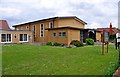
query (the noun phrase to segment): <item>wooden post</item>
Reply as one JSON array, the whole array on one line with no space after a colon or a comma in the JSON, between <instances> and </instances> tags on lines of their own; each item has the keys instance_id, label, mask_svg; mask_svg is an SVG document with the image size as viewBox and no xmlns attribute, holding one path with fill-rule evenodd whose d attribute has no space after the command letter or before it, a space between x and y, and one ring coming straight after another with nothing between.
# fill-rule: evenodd
<instances>
[{"instance_id":1,"label":"wooden post","mask_svg":"<svg viewBox=\"0 0 120 77\"><path fill-rule=\"evenodd\" d=\"M102 55L104 55L104 29L103 31L102 42Z\"/></svg>"},{"instance_id":2,"label":"wooden post","mask_svg":"<svg viewBox=\"0 0 120 77\"><path fill-rule=\"evenodd\" d=\"M102 55L104 55L104 43L102 43Z\"/></svg>"},{"instance_id":3,"label":"wooden post","mask_svg":"<svg viewBox=\"0 0 120 77\"><path fill-rule=\"evenodd\" d=\"M108 52L108 41L107 43L107 54Z\"/></svg>"}]
</instances>

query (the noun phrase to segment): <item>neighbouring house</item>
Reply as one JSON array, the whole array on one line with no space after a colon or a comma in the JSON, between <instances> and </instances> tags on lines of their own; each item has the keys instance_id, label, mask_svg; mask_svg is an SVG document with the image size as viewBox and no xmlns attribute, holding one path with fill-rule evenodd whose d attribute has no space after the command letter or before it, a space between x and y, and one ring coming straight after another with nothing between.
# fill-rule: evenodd
<instances>
[{"instance_id":1,"label":"neighbouring house","mask_svg":"<svg viewBox=\"0 0 120 77\"><path fill-rule=\"evenodd\" d=\"M110 23L110 27L108 28L97 28L98 31L101 31L102 34L103 30L104 30L110 33L111 34L115 34L120 33L120 32L117 28L113 27L112 28L112 23Z\"/></svg>"},{"instance_id":2,"label":"neighbouring house","mask_svg":"<svg viewBox=\"0 0 120 77\"><path fill-rule=\"evenodd\" d=\"M29 30L30 31L26 30L12 30L10 29L6 20L0 20L0 38L1 36L0 40L0 44L11 43L32 43L33 41L33 32Z\"/></svg>"},{"instance_id":3,"label":"neighbouring house","mask_svg":"<svg viewBox=\"0 0 120 77\"><path fill-rule=\"evenodd\" d=\"M29 22L21 24L16 25L12 26L16 29L13 31L19 32L19 31L23 32L27 31L32 33L31 31L33 31L33 35L32 39L33 37L34 42L43 43L52 42L56 42L64 44L69 45L72 40L78 40L84 42L85 42L86 38L93 38L95 42L97 41L101 41L101 31L100 31L93 29L85 29L85 25L88 24L84 21L75 16L71 16L67 17L56 17L45 19Z\"/></svg>"},{"instance_id":4,"label":"neighbouring house","mask_svg":"<svg viewBox=\"0 0 120 77\"><path fill-rule=\"evenodd\" d=\"M112 34L113 35L117 35L115 34L120 33L120 30L118 28L112 27L112 23L111 22L109 28L98 28L95 30L101 31L101 36L103 34L103 30L107 32L109 32L109 36ZM111 41L110 37L109 37L109 41ZM112 40L114 40L113 38ZM102 37L101 38L102 40Z\"/></svg>"}]
</instances>

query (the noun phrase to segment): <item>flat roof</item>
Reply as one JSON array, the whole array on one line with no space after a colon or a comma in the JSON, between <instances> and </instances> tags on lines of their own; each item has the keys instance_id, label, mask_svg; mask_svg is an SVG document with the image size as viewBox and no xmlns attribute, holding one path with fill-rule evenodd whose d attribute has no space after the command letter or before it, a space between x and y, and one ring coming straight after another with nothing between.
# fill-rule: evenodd
<instances>
[{"instance_id":1,"label":"flat roof","mask_svg":"<svg viewBox=\"0 0 120 77\"><path fill-rule=\"evenodd\" d=\"M52 28L47 28L44 30L52 30L65 29L69 29L82 30L93 30L98 32L102 32L95 29L89 29L79 28L67 26L64 27Z\"/></svg>"},{"instance_id":2,"label":"flat roof","mask_svg":"<svg viewBox=\"0 0 120 77\"><path fill-rule=\"evenodd\" d=\"M21 31L28 32L32 32L34 31L22 30L16 30L4 29L0 29L0 30L7 31L19 31L23 32Z\"/></svg>"}]
</instances>

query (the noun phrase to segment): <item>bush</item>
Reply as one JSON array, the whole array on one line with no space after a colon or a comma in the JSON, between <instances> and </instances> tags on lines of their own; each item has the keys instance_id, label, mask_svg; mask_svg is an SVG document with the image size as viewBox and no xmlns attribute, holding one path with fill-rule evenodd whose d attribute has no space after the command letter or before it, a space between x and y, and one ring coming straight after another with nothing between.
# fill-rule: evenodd
<instances>
[{"instance_id":1,"label":"bush","mask_svg":"<svg viewBox=\"0 0 120 77\"><path fill-rule=\"evenodd\" d=\"M86 44L89 45L94 45L94 40L91 38L87 38L86 40Z\"/></svg>"},{"instance_id":2,"label":"bush","mask_svg":"<svg viewBox=\"0 0 120 77\"><path fill-rule=\"evenodd\" d=\"M55 44L53 42L49 42L45 45L53 46Z\"/></svg>"},{"instance_id":3,"label":"bush","mask_svg":"<svg viewBox=\"0 0 120 77\"><path fill-rule=\"evenodd\" d=\"M60 46L62 44L55 42L54 41L54 46Z\"/></svg>"},{"instance_id":4,"label":"bush","mask_svg":"<svg viewBox=\"0 0 120 77\"><path fill-rule=\"evenodd\" d=\"M70 45L75 45L73 46L79 47L83 46L83 43L82 42L77 40L72 40L74 41L71 41Z\"/></svg>"},{"instance_id":5,"label":"bush","mask_svg":"<svg viewBox=\"0 0 120 77\"><path fill-rule=\"evenodd\" d=\"M56 42L49 42L45 45L54 46L61 46L61 47L65 46L65 44L61 44Z\"/></svg>"}]
</instances>

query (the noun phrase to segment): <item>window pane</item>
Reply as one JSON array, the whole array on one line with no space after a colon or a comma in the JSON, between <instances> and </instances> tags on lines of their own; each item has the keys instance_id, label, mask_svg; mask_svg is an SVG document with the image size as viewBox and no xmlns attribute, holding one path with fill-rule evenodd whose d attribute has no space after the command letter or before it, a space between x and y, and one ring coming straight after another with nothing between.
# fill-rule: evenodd
<instances>
[{"instance_id":1,"label":"window pane","mask_svg":"<svg viewBox=\"0 0 120 77\"><path fill-rule=\"evenodd\" d=\"M41 35L43 32L44 31L41 31Z\"/></svg>"},{"instance_id":2,"label":"window pane","mask_svg":"<svg viewBox=\"0 0 120 77\"><path fill-rule=\"evenodd\" d=\"M53 34L54 38L56 35L55 31Z\"/></svg>"},{"instance_id":3,"label":"window pane","mask_svg":"<svg viewBox=\"0 0 120 77\"><path fill-rule=\"evenodd\" d=\"M1 40L2 42L6 42L6 34L2 34L1 36Z\"/></svg>"},{"instance_id":4,"label":"window pane","mask_svg":"<svg viewBox=\"0 0 120 77\"><path fill-rule=\"evenodd\" d=\"M7 34L7 42L10 42L11 40L11 34Z\"/></svg>"},{"instance_id":5,"label":"window pane","mask_svg":"<svg viewBox=\"0 0 120 77\"><path fill-rule=\"evenodd\" d=\"M64 32L63 31L62 36L66 36L66 32Z\"/></svg>"},{"instance_id":6,"label":"window pane","mask_svg":"<svg viewBox=\"0 0 120 77\"><path fill-rule=\"evenodd\" d=\"M24 41L27 41L27 34L24 34Z\"/></svg>"},{"instance_id":7,"label":"window pane","mask_svg":"<svg viewBox=\"0 0 120 77\"><path fill-rule=\"evenodd\" d=\"M23 34L20 34L20 41L23 41Z\"/></svg>"},{"instance_id":8,"label":"window pane","mask_svg":"<svg viewBox=\"0 0 120 77\"><path fill-rule=\"evenodd\" d=\"M53 28L53 22L50 22L50 28Z\"/></svg>"},{"instance_id":9,"label":"window pane","mask_svg":"<svg viewBox=\"0 0 120 77\"><path fill-rule=\"evenodd\" d=\"M61 32L59 32L59 36L61 36Z\"/></svg>"},{"instance_id":10,"label":"window pane","mask_svg":"<svg viewBox=\"0 0 120 77\"><path fill-rule=\"evenodd\" d=\"M43 34L41 34L41 37L43 37Z\"/></svg>"},{"instance_id":11,"label":"window pane","mask_svg":"<svg viewBox=\"0 0 120 77\"><path fill-rule=\"evenodd\" d=\"M40 37L43 37L44 35L44 25L42 23L40 29L41 27L40 31L41 29L40 33Z\"/></svg>"}]
</instances>

